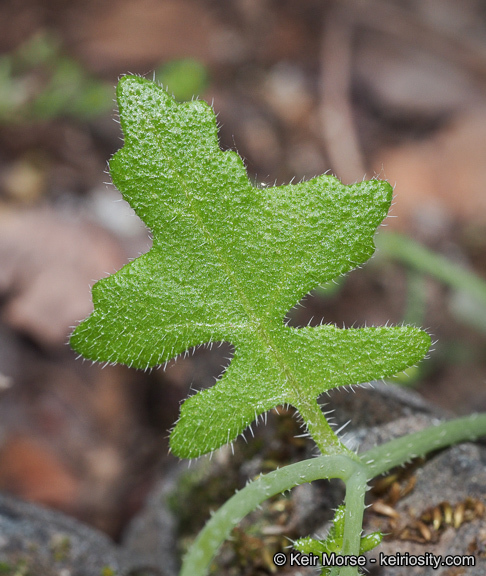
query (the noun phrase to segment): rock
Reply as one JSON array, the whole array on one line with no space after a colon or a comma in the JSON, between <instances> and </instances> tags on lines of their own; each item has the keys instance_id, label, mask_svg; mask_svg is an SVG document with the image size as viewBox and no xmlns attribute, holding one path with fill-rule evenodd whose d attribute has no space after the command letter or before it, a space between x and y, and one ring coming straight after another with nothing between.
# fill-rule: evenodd
<instances>
[{"instance_id":1,"label":"rock","mask_svg":"<svg viewBox=\"0 0 486 576\"><path fill-rule=\"evenodd\" d=\"M422 567L406 567L398 568L384 567L371 571L372 576L397 576L401 575L420 576L452 576L458 574L462 576L483 576L486 572L486 557L484 553L486 538L486 524L484 512L484 503L486 495L486 447L470 444L462 444L442 452L429 460L426 464L415 472L416 484L414 490L396 504L395 509L399 516L392 523L373 514L368 515L368 531L380 529L389 535L378 549L369 556L378 558L380 552L385 555L408 554L424 558L428 554L433 554L435 558L450 556L456 562L461 562L466 557L473 557L475 566L455 567L440 566L436 570L432 566ZM441 522L441 526L437 529L430 523L423 520L430 510ZM446 514L449 509L452 522L448 524Z\"/></svg>"},{"instance_id":2,"label":"rock","mask_svg":"<svg viewBox=\"0 0 486 576\"><path fill-rule=\"evenodd\" d=\"M119 550L105 535L74 520L63 514L21 501L0 493L0 565L4 574L35 574L35 576L121 576L125 572L119 557Z\"/></svg>"},{"instance_id":3,"label":"rock","mask_svg":"<svg viewBox=\"0 0 486 576\"><path fill-rule=\"evenodd\" d=\"M397 484L403 490L409 485L415 484L412 490L391 506L397 514L397 518L382 516L370 510L365 513L365 533L379 530L388 535L379 547L367 556L378 560L376 565L367 565L372 576L480 576L486 574L486 557L484 550L486 539L486 518L483 504L486 499L486 447L479 444L464 443L429 456L426 462L400 477L400 468L398 473ZM350 444L359 444L361 452L396 437L420 430L449 415L409 390L376 382L373 390L359 389L356 395L347 398L341 393L335 394L337 419L341 422L354 409L353 427L348 434ZM427 553L436 556L454 556L457 563L465 556L474 556L475 566L454 567L440 566L437 570L430 566L414 567L410 566L396 567L378 566L380 552L385 555L408 554L412 556L426 558ZM463 516L471 518L456 527L447 523L443 517L441 527L436 531L432 525L420 519L430 509L437 508L436 516L445 513L441 503L449 503L453 520L459 523L462 508L469 509ZM379 497L386 501L387 495Z\"/></svg>"},{"instance_id":4,"label":"rock","mask_svg":"<svg viewBox=\"0 0 486 576\"><path fill-rule=\"evenodd\" d=\"M462 444L433 455L422 465L404 477L405 485L412 476L416 481L414 489L395 504L399 520L390 539L384 541L378 550L386 554L406 553L422 556L429 552L438 555L475 555L475 567L462 567L460 572L451 572L450 568L442 567L437 571L426 568L390 568L367 563L373 576L439 575L446 576L478 576L486 573L486 557L483 552L486 533L486 520L479 504L478 511L467 514L474 517L455 528L448 526L435 531L430 527L431 541L408 540L407 533L398 534L427 509L449 501L453 510L467 502L466 508L486 499L486 448L478 444ZM303 485L292 491L291 499L277 500L243 520L230 543L225 544L219 554L218 574L259 574L276 567L267 564L280 544L283 550L288 546L288 539L311 534L322 536L326 533L335 508L343 501L343 487L340 480ZM334 408L336 427L353 418L346 436L349 445L364 450L398 436L417 431L443 418L448 414L428 403L412 391L382 383L373 383L373 388L358 387L351 391L333 391L325 409ZM249 459L242 458L240 450L244 444L235 443L234 454L222 448L209 463L204 458L190 468L194 479L193 514L204 506L210 485L216 493L222 477L228 482L244 483L263 469L271 457L284 452L283 447L290 440L282 437L282 428L292 435L299 432L294 418L284 413L279 416L269 415L267 427L259 426L248 446ZM182 508L172 517L167 504L168 493L177 500L177 487L185 485L182 500L187 499L188 478L182 467L168 482L162 480L150 498L145 509L128 530L124 546L144 555L148 566L164 565L169 576L177 576L174 534L165 540L179 519L189 516ZM389 519L369 510L365 516L365 532L379 530L391 532ZM250 533L252 546L260 546L259 552L240 569L236 568L237 562L242 560L240 546L248 546ZM291 447L292 458L301 459L310 456L313 450L308 442L304 448ZM311 569L295 568L291 572L288 565L284 574L315 574ZM277 522L274 512L276 506L283 514Z\"/></svg>"},{"instance_id":5,"label":"rock","mask_svg":"<svg viewBox=\"0 0 486 576\"><path fill-rule=\"evenodd\" d=\"M279 410L280 414L269 413L267 426L257 426L254 440L235 443L234 450L222 449L211 460L202 458L189 469L185 463L176 466L157 483L141 512L134 518L125 533L121 546L117 546L99 532L61 514L0 495L0 566L35 567L35 576L105 576L140 575L177 576L180 552L195 535L187 533L187 521L197 517L197 531L209 516L209 510L218 506L258 473L279 465L312 456L313 448L308 440L295 437L300 430L291 410ZM411 468L401 468L386 489L377 494L377 484L369 494L369 502L388 502L393 515L380 514L374 505L365 513L365 533L380 530L388 535L380 547L368 555L369 559L400 553L420 557L455 555L456 562L467 556L474 557L475 566L452 568L441 566L437 571L429 567L391 567L368 564L372 576L479 576L486 573L486 523L484 502L486 497L486 447L479 443L456 446L429 456L428 460ZM272 557L276 550L286 550L290 539L311 534L324 537L335 508L343 501L343 487L340 481L305 484L293 490L290 497L274 498L242 521L218 555L218 575L262 574L273 570ZM340 426L354 413L347 442L364 450L397 436L417 431L446 415L411 391L375 382L373 388L356 388L354 392L334 391L328 401L335 409L335 421ZM277 573L296 576L315 573L310 569L285 567ZM184 533L177 533L178 523L185 523ZM433 526L433 514L440 519L440 526ZM398 487L394 500L390 486Z\"/></svg>"},{"instance_id":6,"label":"rock","mask_svg":"<svg viewBox=\"0 0 486 576\"><path fill-rule=\"evenodd\" d=\"M183 470L187 469L187 465L181 465L174 468L173 472L164 477L163 481L158 483L149 496L143 509L131 522L123 538L123 549L127 566L137 572L142 570L162 576L170 576L178 574L179 562L174 552L177 548L177 535L176 530L177 522L168 505L169 496L175 489L176 483Z\"/></svg>"}]
</instances>

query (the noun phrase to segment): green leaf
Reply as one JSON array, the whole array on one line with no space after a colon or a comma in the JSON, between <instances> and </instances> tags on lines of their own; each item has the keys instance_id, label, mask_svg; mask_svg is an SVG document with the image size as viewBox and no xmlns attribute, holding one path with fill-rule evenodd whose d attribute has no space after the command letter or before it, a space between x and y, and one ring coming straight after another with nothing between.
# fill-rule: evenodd
<instances>
[{"instance_id":1,"label":"green leaf","mask_svg":"<svg viewBox=\"0 0 486 576\"><path fill-rule=\"evenodd\" d=\"M179 101L184 101L191 100L194 96L204 91L208 83L208 73L206 67L200 62L192 58L186 59L174 60L167 63L156 72L156 76L163 85L167 88L168 92L172 93L175 99Z\"/></svg>"},{"instance_id":2,"label":"green leaf","mask_svg":"<svg viewBox=\"0 0 486 576\"><path fill-rule=\"evenodd\" d=\"M367 260L374 253L373 234L388 211L393 193L389 184L377 180L346 186L330 175L294 185L258 189L250 184L242 161L235 152L219 150L215 114L205 102L176 103L163 89L144 79L128 76L119 81L117 95L125 145L110 161L112 180L153 234L152 249L93 287L94 312L72 333L71 346L88 358L143 368L159 365L195 346L227 340L235 346L234 358L218 383L186 400L170 440L173 452L182 457L193 457L212 451L235 439L257 417L277 405L290 404L298 409L312 433L317 429L317 396L331 388L383 378L400 371L422 358L430 346L429 335L413 327L341 329L331 325L299 329L284 326L284 315L313 288L345 273ZM330 452L335 440L328 426ZM326 439L319 443L322 452L327 449Z\"/></svg>"},{"instance_id":3,"label":"green leaf","mask_svg":"<svg viewBox=\"0 0 486 576\"><path fill-rule=\"evenodd\" d=\"M330 556L332 553L341 554L343 550L344 536L345 512L345 506L341 505L337 509L333 519L333 523L325 539L315 539L311 537L300 538L293 543L293 547L301 553L306 555L313 554L321 560L324 554ZM382 535L379 531L360 537L360 543L359 554L361 555L373 549L381 543L382 539ZM323 567L321 571L321 576L326 576L331 573L331 568Z\"/></svg>"},{"instance_id":4,"label":"green leaf","mask_svg":"<svg viewBox=\"0 0 486 576\"><path fill-rule=\"evenodd\" d=\"M376 531L361 537L360 546L360 554L363 554L375 548L383 541L383 535L380 531Z\"/></svg>"}]
</instances>

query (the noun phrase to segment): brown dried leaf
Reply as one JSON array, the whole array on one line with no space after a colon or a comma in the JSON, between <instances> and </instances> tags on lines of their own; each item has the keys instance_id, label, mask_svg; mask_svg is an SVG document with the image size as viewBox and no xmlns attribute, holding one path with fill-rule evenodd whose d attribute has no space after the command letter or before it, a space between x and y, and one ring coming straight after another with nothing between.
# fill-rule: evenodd
<instances>
[{"instance_id":1,"label":"brown dried leaf","mask_svg":"<svg viewBox=\"0 0 486 576\"><path fill-rule=\"evenodd\" d=\"M0 298L6 300L1 314L5 322L36 340L39 344L51 346L65 343L72 325L91 312L90 284L121 267L124 262L123 252L110 235L101 229L91 224L62 216L52 211L9 212L0 214Z\"/></svg>"}]
</instances>

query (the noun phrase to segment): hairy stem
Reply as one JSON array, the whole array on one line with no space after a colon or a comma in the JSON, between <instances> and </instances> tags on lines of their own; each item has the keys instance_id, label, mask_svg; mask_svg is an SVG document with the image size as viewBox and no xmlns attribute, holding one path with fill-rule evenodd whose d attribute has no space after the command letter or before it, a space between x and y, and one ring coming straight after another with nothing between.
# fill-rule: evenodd
<instances>
[{"instance_id":1,"label":"hairy stem","mask_svg":"<svg viewBox=\"0 0 486 576\"><path fill-rule=\"evenodd\" d=\"M359 556L364 510L365 506L365 497L367 482L366 470L362 467L357 467L354 472L345 482L346 486L345 503L345 516L342 554L348 556ZM359 572L357 567L349 566L343 567L333 567L331 570L331 576L358 576Z\"/></svg>"},{"instance_id":2,"label":"hairy stem","mask_svg":"<svg viewBox=\"0 0 486 576\"><path fill-rule=\"evenodd\" d=\"M296 463L277 470L259 478L249 484L224 504L208 522L197 538L184 559L180 576L202 576L207 574L211 561L219 547L242 518L252 511L265 501L275 495L290 489L300 484L323 478L340 478L347 482L358 469L364 470L363 465L350 459L346 456L321 456L321 457ZM360 534L361 526L357 532Z\"/></svg>"},{"instance_id":3,"label":"hairy stem","mask_svg":"<svg viewBox=\"0 0 486 576\"><path fill-rule=\"evenodd\" d=\"M457 443L467 441L475 441L478 437L486 435L486 412L455 419L437 424L420 431L388 442L382 445L367 451L360 456L361 461L365 464L368 471L368 480L414 458Z\"/></svg>"},{"instance_id":4,"label":"hairy stem","mask_svg":"<svg viewBox=\"0 0 486 576\"><path fill-rule=\"evenodd\" d=\"M224 504L208 522L197 538L184 559L180 576L204 576L208 572L210 564L219 547L242 518L270 497L304 483L326 478L340 478L346 483L346 512L343 549L344 554L358 554L361 531L366 481L417 456L460 442L475 439L486 434L486 413L483 413L439 423L426 429L392 441L363 453L360 457L359 462L344 455L321 456L284 467L259 478L249 484ZM355 576L357 572L356 568L346 567L337 572L342 576Z\"/></svg>"},{"instance_id":5,"label":"hairy stem","mask_svg":"<svg viewBox=\"0 0 486 576\"><path fill-rule=\"evenodd\" d=\"M346 481L345 510L345 518L342 554L349 555L358 556L359 554L365 504L365 497L367 482L366 472L360 468ZM343 576L353 576L358 573L357 567L343 567L341 574Z\"/></svg>"},{"instance_id":6,"label":"hairy stem","mask_svg":"<svg viewBox=\"0 0 486 576\"><path fill-rule=\"evenodd\" d=\"M308 432L316 444L322 455L345 455L357 461L359 460L356 454L350 450L341 442L336 434L329 424L316 400L302 402L299 406L295 406L306 424Z\"/></svg>"}]
</instances>

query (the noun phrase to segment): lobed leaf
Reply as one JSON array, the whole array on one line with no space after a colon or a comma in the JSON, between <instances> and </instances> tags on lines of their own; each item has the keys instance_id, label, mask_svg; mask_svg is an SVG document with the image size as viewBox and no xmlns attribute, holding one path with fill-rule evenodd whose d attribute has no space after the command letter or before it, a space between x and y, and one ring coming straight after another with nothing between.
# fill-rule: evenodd
<instances>
[{"instance_id":1,"label":"lobed leaf","mask_svg":"<svg viewBox=\"0 0 486 576\"><path fill-rule=\"evenodd\" d=\"M209 452L234 439L260 414L280 404L290 404L301 410L327 389L391 376L424 357L430 345L429 335L413 327L342 329L329 325L299 329L284 326L284 316L308 291L364 263L374 252L373 235L389 209L393 193L389 183L374 180L345 187L333 176L321 176L300 184L261 189L251 185L240 157L233 151L221 151L218 144L216 119L211 108L203 102L176 103L162 88L142 78L127 76L118 84L117 95L125 145L109 163L114 184L153 233L152 249L93 287L94 312L72 333L71 346L88 358L143 368L159 365L195 346L218 341L232 342L236 351L228 369L214 386L184 401L180 418L171 435L171 448L178 456L193 457Z\"/></svg>"}]
</instances>

